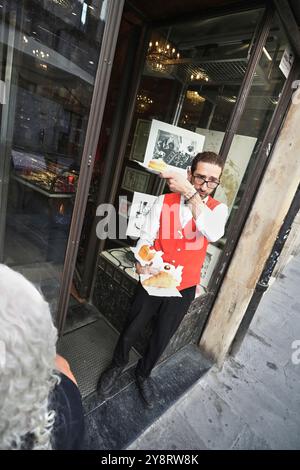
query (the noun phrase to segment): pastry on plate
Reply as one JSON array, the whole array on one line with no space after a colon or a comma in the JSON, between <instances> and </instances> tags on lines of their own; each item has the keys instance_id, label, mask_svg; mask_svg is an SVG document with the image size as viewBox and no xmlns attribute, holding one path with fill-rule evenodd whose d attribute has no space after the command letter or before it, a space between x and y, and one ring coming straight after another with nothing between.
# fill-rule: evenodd
<instances>
[{"instance_id":1,"label":"pastry on plate","mask_svg":"<svg viewBox=\"0 0 300 470\"><path fill-rule=\"evenodd\" d=\"M149 246L147 245L143 245L138 252L138 256L144 261L148 262L152 261L155 255L155 250L150 250Z\"/></svg>"},{"instance_id":2,"label":"pastry on plate","mask_svg":"<svg viewBox=\"0 0 300 470\"><path fill-rule=\"evenodd\" d=\"M167 168L167 164L161 159L153 159L155 160L150 160L149 164L148 162L148 167L154 170L162 172L166 170Z\"/></svg>"},{"instance_id":3,"label":"pastry on plate","mask_svg":"<svg viewBox=\"0 0 300 470\"><path fill-rule=\"evenodd\" d=\"M157 274L150 277L142 282L143 285L147 287L166 288L176 288L178 285L178 281L170 274L168 272L162 271Z\"/></svg>"}]
</instances>

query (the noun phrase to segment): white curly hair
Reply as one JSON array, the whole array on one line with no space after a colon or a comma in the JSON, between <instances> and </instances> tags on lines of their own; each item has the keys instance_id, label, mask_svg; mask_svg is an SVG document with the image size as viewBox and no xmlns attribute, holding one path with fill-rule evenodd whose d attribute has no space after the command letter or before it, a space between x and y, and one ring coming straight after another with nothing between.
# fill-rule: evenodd
<instances>
[{"instance_id":1,"label":"white curly hair","mask_svg":"<svg viewBox=\"0 0 300 470\"><path fill-rule=\"evenodd\" d=\"M0 449L17 449L28 448L28 441L31 449L52 449L51 436L55 418L55 411L50 409L49 398L53 389L59 381L59 376L54 372L56 351L57 331L53 324L49 306L37 289L23 276L4 265L0 263Z\"/></svg>"}]
</instances>

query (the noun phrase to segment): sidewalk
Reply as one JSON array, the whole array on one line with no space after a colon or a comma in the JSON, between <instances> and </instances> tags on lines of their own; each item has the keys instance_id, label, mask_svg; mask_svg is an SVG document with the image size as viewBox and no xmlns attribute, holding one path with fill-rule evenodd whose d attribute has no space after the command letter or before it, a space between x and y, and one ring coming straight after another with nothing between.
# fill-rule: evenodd
<instances>
[{"instance_id":1,"label":"sidewalk","mask_svg":"<svg viewBox=\"0 0 300 470\"><path fill-rule=\"evenodd\" d=\"M236 357L228 359L220 372L215 366L203 377L178 401L126 449L182 449L300 449L300 365L293 364L291 357L295 350L291 348L293 341L300 340L300 256L298 255L286 267L282 276L276 280L263 297L247 335Z\"/></svg>"}]
</instances>

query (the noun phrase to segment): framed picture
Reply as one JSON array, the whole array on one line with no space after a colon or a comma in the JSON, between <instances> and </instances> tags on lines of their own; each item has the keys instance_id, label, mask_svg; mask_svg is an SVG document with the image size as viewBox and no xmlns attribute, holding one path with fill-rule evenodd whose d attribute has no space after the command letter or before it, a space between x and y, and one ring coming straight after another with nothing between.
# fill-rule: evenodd
<instances>
[{"instance_id":1,"label":"framed picture","mask_svg":"<svg viewBox=\"0 0 300 470\"><path fill-rule=\"evenodd\" d=\"M138 119L136 126L133 140L129 159L138 161L143 162L145 157L145 153L147 146L149 134L150 133L151 121L142 119Z\"/></svg>"},{"instance_id":2,"label":"framed picture","mask_svg":"<svg viewBox=\"0 0 300 470\"><path fill-rule=\"evenodd\" d=\"M191 163L196 154L202 151L204 143L205 137L202 135L170 124L155 120L153 120L151 126L144 162L147 165L151 159L161 159L171 166L182 172L186 173L187 167L191 166Z\"/></svg>"},{"instance_id":3,"label":"framed picture","mask_svg":"<svg viewBox=\"0 0 300 470\"><path fill-rule=\"evenodd\" d=\"M146 191L147 189L150 178L150 174L143 171L137 170L126 166L121 186L121 188L126 189L124 190L135 192L135 191L142 192Z\"/></svg>"},{"instance_id":4,"label":"framed picture","mask_svg":"<svg viewBox=\"0 0 300 470\"><path fill-rule=\"evenodd\" d=\"M149 212L153 204L157 197L152 195L136 192L135 191L134 195L130 210L128 225L126 233L126 236L135 237L139 238L141 228L144 222L145 217Z\"/></svg>"},{"instance_id":5,"label":"framed picture","mask_svg":"<svg viewBox=\"0 0 300 470\"><path fill-rule=\"evenodd\" d=\"M230 213L234 205L235 199L237 195L249 162L258 138L246 136L236 134L233 139L225 164L221 179L221 183L214 194L214 196L218 201L223 202L227 205ZM218 153L221 146L224 135L224 133L219 131L213 131L201 128L197 128L197 132L206 136L204 150L214 151Z\"/></svg>"},{"instance_id":6,"label":"framed picture","mask_svg":"<svg viewBox=\"0 0 300 470\"><path fill-rule=\"evenodd\" d=\"M206 257L202 267L201 274L201 278L200 285L206 288L218 260L220 254L222 250L214 245L210 244L209 243L207 250Z\"/></svg>"}]
</instances>

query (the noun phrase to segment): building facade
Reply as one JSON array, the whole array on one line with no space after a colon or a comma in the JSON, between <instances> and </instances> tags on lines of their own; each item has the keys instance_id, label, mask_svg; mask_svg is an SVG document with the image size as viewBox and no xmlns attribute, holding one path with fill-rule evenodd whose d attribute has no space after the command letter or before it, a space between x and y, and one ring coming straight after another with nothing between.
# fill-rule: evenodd
<instances>
[{"instance_id":1,"label":"building facade","mask_svg":"<svg viewBox=\"0 0 300 470\"><path fill-rule=\"evenodd\" d=\"M178 167L186 168L193 155L193 140L184 150L177 145L175 137L185 142L186 131L205 137L203 149L218 152L226 159L221 185L214 196L228 205L230 213L224 237L215 243L210 244L197 297L161 359L166 359L188 343L197 343L216 360L223 360L247 308L246 304L239 309L239 318L228 336L230 340L218 355L219 337L210 327L210 321L227 273L264 177L299 78L298 2L263 1L237 2L223 0L175 2L150 2L103 0L34 0L2 1L0 7L2 64L0 87L1 112L0 207L0 261L21 272L39 287L51 305L54 318L61 336L61 347L72 361L72 333L85 351L92 347L84 337L84 328L100 321L98 329L94 331L96 345L93 354L104 357L83 394L87 395L93 390L96 378L108 362L117 334L121 329L137 284L137 277L132 268L134 260L130 248L134 246L144 216L155 197L167 191L160 179L142 166L149 143L149 134L153 120L160 122L160 156ZM107 238L99 237L99 225L105 216L98 207L110 203L115 210L116 225ZM132 364L143 350L144 338L140 338L132 358ZM165 125L175 126L172 145L169 128ZM215 334L215 348L208 340ZM249 262L240 258L241 265Z\"/></svg>"}]
</instances>

